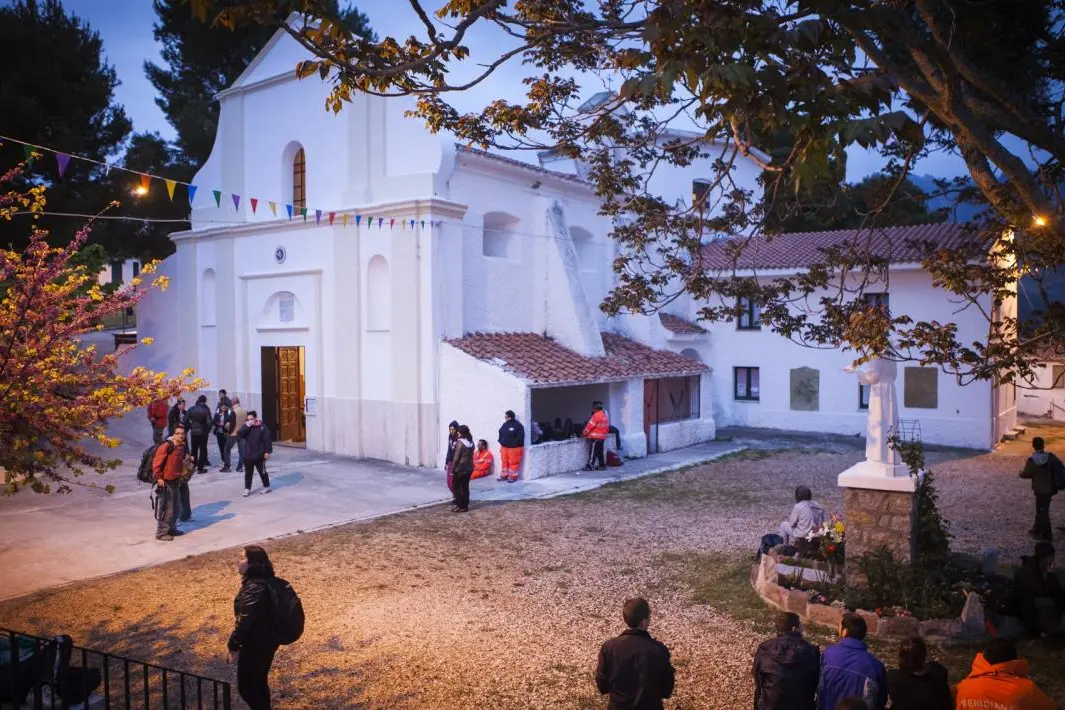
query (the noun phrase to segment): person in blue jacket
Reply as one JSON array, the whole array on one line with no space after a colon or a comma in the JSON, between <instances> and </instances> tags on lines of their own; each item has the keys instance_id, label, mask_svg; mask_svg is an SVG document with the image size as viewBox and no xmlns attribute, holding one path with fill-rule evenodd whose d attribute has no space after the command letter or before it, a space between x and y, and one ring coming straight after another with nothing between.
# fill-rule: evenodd
<instances>
[{"instance_id":1,"label":"person in blue jacket","mask_svg":"<svg viewBox=\"0 0 1065 710\"><path fill-rule=\"evenodd\" d=\"M834 710L841 699L856 696L864 699L871 710L883 710L887 701L886 667L868 649L864 641L868 627L862 617L854 613L846 613L842 619L840 629L841 640L836 644L825 649L822 656L820 680L818 690L818 710Z\"/></svg>"}]
</instances>

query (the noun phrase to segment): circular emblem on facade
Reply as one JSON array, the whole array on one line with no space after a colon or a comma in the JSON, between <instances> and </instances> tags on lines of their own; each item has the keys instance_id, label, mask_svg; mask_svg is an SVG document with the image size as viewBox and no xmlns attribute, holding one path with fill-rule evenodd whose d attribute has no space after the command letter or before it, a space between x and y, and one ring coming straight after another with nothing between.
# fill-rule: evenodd
<instances>
[{"instance_id":1,"label":"circular emblem on facade","mask_svg":"<svg viewBox=\"0 0 1065 710\"><path fill-rule=\"evenodd\" d=\"M278 264L282 264L286 261L287 253L283 246L278 246L275 250L274 255L275 259Z\"/></svg>"}]
</instances>

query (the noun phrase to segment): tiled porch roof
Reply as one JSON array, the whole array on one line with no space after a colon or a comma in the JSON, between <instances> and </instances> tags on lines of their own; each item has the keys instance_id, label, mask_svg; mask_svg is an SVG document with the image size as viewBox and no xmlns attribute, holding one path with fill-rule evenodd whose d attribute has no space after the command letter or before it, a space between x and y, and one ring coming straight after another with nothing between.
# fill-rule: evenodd
<instances>
[{"instance_id":1,"label":"tiled porch roof","mask_svg":"<svg viewBox=\"0 0 1065 710\"><path fill-rule=\"evenodd\" d=\"M620 381L634 378L684 376L700 374L707 369L703 363L673 352L657 350L617 334L601 333L606 354L603 358L588 357L567 349L554 340L535 333L476 333L446 342L477 359L498 365L515 376L535 385L554 385Z\"/></svg>"},{"instance_id":2,"label":"tiled porch roof","mask_svg":"<svg viewBox=\"0 0 1065 710\"><path fill-rule=\"evenodd\" d=\"M659 320L664 328L676 335L701 335L707 333L706 329L695 323L674 315L663 313L659 313Z\"/></svg>"}]
</instances>

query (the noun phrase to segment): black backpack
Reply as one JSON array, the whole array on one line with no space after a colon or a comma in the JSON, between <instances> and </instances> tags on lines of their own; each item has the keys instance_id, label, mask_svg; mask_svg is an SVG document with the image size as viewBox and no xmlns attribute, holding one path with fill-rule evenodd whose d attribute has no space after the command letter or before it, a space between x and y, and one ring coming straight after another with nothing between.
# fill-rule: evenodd
<instances>
[{"instance_id":1,"label":"black backpack","mask_svg":"<svg viewBox=\"0 0 1065 710\"><path fill-rule=\"evenodd\" d=\"M1065 491L1065 467L1060 460L1055 457L1048 462L1050 468L1053 496L1060 492Z\"/></svg>"},{"instance_id":2,"label":"black backpack","mask_svg":"<svg viewBox=\"0 0 1065 710\"><path fill-rule=\"evenodd\" d=\"M272 603L271 616L274 638L276 642L282 645L292 644L302 636L305 623L305 617L301 601L299 597L289 582L278 577L273 577L268 583Z\"/></svg>"},{"instance_id":3,"label":"black backpack","mask_svg":"<svg viewBox=\"0 0 1065 710\"><path fill-rule=\"evenodd\" d=\"M165 445L169 446L168 455L172 453L174 445L169 440L159 444L154 444L143 452L140 464L137 471L137 479L142 482L147 483L154 483L156 479L156 473L153 468L154 457L156 452L160 446Z\"/></svg>"}]
</instances>

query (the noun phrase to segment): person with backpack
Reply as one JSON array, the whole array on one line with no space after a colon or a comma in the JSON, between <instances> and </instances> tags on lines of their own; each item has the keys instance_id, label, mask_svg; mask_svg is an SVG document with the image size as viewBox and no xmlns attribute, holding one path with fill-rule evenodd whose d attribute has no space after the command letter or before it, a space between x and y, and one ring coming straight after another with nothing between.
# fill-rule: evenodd
<instances>
[{"instance_id":1,"label":"person with backpack","mask_svg":"<svg viewBox=\"0 0 1065 710\"><path fill-rule=\"evenodd\" d=\"M214 422L214 430L222 463L220 472L231 472L231 454L232 448L236 441L236 419L228 404L223 401L216 412Z\"/></svg>"},{"instance_id":2,"label":"person with backpack","mask_svg":"<svg viewBox=\"0 0 1065 710\"><path fill-rule=\"evenodd\" d=\"M262 547L253 545L244 548L238 566L241 577L241 586L234 600L235 627L228 641L229 658L237 657L237 679L238 693L251 710L270 710L271 704L268 676L276 653L280 645L292 643L303 634L304 615L299 597L288 583L276 576L270 559Z\"/></svg>"},{"instance_id":3,"label":"person with backpack","mask_svg":"<svg viewBox=\"0 0 1065 710\"><path fill-rule=\"evenodd\" d=\"M197 472L201 474L205 473L209 465L207 447L208 438L213 424L213 416L207 404L207 399L205 395L200 395L197 399L195 404L187 413L186 420L193 457L195 461Z\"/></svg>"},{"instance_id":4,"label":"person with backpack","mask_svg":"<svg viewBox=\"0 0 1065 710\"><path fill-rule=\"evenodd\" d=\"M1051 498L1065 486L1065 468L1059 458L1052 453L1046 452L1043 437L1034 437L1032 441L1033 453L1027 460L1019 477L1030 481L1036 504L1035 521L1029 535L1037 540L1052 541L1052 532L1050 518L1050 510Z\"/></svg>"},{"instance_id":5,"label":"person with backpack","mask_svg":"<svg viewBox=\"0 0 1065 710\"><path fill-rule=\"evenodd\" d=\"M157 524L156 539L162 541L172 541L175 537L183 534L176 526L179 509L183 507L180 488L184 476L187 451L185 443L185 429L179 425L172 436L156 447L152 460L152 470L156 484L155 509Z\"/></svg>"},{"instance_id":6,"label":"person with backpack","mask_svg":"<svg viewBox=\"0 0 1065 710\"><path fill-rule=\"evenodd\" d=\"M269 458L272 452L272 444L270 430L258 419L256 410L249 410L245 423L238 432L237 436L244 441L244 463L245 467L244 476L245 489L242 495L246 497L250 496L253 474L257 469L263 486L260 493L267 494L271 492L269 477L265 469L265 463Z\"/></svg>"}]
</instances>

